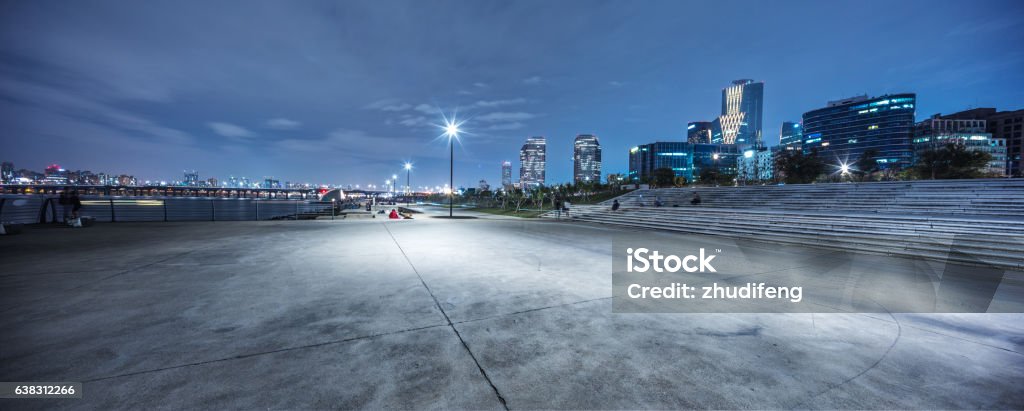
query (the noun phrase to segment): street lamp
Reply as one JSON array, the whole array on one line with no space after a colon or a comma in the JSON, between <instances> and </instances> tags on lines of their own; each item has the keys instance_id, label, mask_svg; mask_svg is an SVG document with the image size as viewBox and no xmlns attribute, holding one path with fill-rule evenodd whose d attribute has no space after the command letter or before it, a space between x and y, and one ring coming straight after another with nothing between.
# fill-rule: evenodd
<instances>
[{"instance_id":1,"label":"street lamp","mask_svg":"<svg viewBox=\"0 0 1024 411\"><path fill-rule=\"evenodd\" d=\"M409 196L411 195L410 174L412 166L412 164L408 162L404 163L404 168L407 172L407 182L405 191L407 199L407 206L408 204L409 206L410 202Z\"/></svg>"},{"instance_id":2,"label":"street lamp","mask_svg":"<svg viewBox=\"0 0 1024 411\"><path fill-rule=\"evenodd\" d=\"M439 137L443 136L447 137L450 149L450 183L449 185L451 190L449 194L449 217L453 217L454 185L453 179L454 161L454 141L458 139L459 133L461 132L460 127L464 122L457 121L454 113L450 120L442 114L444 125L437 126L445 132Z\"/></svg>"}]
</instances>

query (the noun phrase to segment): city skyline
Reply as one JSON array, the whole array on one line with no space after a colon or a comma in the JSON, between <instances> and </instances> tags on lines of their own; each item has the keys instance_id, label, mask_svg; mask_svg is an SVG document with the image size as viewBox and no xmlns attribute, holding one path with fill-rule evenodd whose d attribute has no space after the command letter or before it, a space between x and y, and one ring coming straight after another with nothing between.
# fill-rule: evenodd
<instances>
[{"instance_id":1,"label":"city skyline","mask_svg":"<svg viewBox=\"0 0 1024 411\"><path fill-rule=\"evenodd\" d=\"M687 19L684 26L669 15L722 15L737 4L644 3L644 8L593 2L444 3L383 8L362 4L133 4L101 2L53 9L27 2L3 5L0 51L8 57L0 65L2 159L35 170L56 162L72 168L134 174L141 180L165 180L184 169L198 169L204 177L275 175L279 180L337 184L381 182L413 161L412 186L435 185L447 178L447 148L434 139L440 110L455 111L468 120L455 163L456 186L474 187L479 180L500 181L500 161L513 158L523 139L533 135L547 136L546 182L559 183L573 180L573 139L580 134L601 135L604 174L626 172L629 147L654 141L686 141L686 124L718 117L723 89L735 79L749 78L764 82L763 140L777 146L779 126L831 101L855 95L917 94L916 119L980 106L1013 110L1024 106L1019 90L1024 81L1024 56L1017 48L1024 26L1002 11L1021 7L1015 2L959 3L907 2L887 6L881 15L871 3L744 5L730 33L714 32L714 22ZM215 15L234 15L239 24L225 29ZM802 23L791 27L757 23L772 18ZM937 46L945 51L932 57L912 51ZM517 30L525 18L540 29L527 33ZM950 21L937 30L929 21ZM594 62L581 71L579 60ZM594 24L607 29L597 32L587 29ZM690 36L701 31L720 35Z\"/></svg>"}]
</instances>

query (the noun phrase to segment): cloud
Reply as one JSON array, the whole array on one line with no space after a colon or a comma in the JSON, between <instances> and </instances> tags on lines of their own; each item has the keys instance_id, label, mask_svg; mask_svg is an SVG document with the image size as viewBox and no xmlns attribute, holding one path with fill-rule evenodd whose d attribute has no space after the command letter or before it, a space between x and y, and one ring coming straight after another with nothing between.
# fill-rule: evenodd
<instances>
[{"instance_id":1,"label":"cloud","mask_svg":"<svg viewBox=\"0 0 1024 411\"><path fill-rule=\"evenodd\" d=\"M376 110L388 112L397 112L409 110L413 107L411 104L406 103L393 99L384 99L372 103L364 107L364 109Z\"/></svg>"},{"instance_id":2,"label":"cloud","mask_svg":"<svg viewBox=\"0 0 1024 411\"><path fill-rule=\"evenodd\" d=\"M398 121L399 124L410 127L422 127L432 125L431 120L426 117L422 116L413 116L407 115L402 117L402 119Z\"/></svg>"},{"instance_id":3,"label":"cloud","mask_svg":"<svg viewBox=\"0 0 1024 411\"><path fill-rule=\"evenodd\" d=\"M537 115L524 112L494 112L475 117L476 120L487 122L504 122L528 120L537 117Z\"/></svg>"},{"instance_id":4,"label":"cloud","mask_svg":"<svg viewBox=\"0 0 1024 411\"><path fill-rule=\"evenodd\" d=\"M473 85L478 88L486 88L489 86L485 83L479 82L477 82L473 84Z\"/></svg>"},{"instance_id":5,"label":"cloud","mask_svg":"<svg viewBox=\"0 0 1024 411\"><path fill-rule=\"evenodd\" d=\"M539 76L532 76L522 80L522 83L528 85L534 85L539 84L542 82L542 78Z\"/></svg>"},{"instance_id":6,"label":"cloud","mask_svg":"<svg viewBox=\"0 0 1024 411\"><path fill-rule=\"evenodd\" d=\"M525 127L525 124L518 122L514 122L510 123L504 123L496 124L486 127L485 130L496 131L500 131L515 130L520 129Z\"/></svg>"},{"instance_id":7,"label":"cloud","mask_svg":"<svg viewBox=\"0 0 1024 411\"><path fill-rule=\"evenodd\" d=\"M253 133L246 129L240 126L223 122L211 122L207 124L216 134L233 139L241 139L253 136Z\"/></svg>"},{"instance_id":8,"label":"cloud","mask_svg":"<svg viewBox=\"0 0 1024 411\"><path fill-rule=\"evenodd\" d=\"M399 137L382 135L373 135L363 130L342 128L331 131L325 137L309 139L291 138L278 141L273 144L279 149L287 152L314 153L323 155L339 153L348 159L356 159L368 161L374 163L392 163L396 149L403 149L418 153L418 157L437 158L447 157L447 150L430 150L431 140L418 136L403 136Z\"/></svg>"},{"instance_id":9,"label":"cloud","mask_svg":"<svg viewBox=\"0 0 1024 411\"><path fill-rule=\"evenodd\" d=\"M295 129L301 126L300 122L284 118L275 118L267 121L266 125L271 128L283 130L288 130Z\"/></svg>"},{"instance_id":10,"label":"cloud","mask_svg":"<svg viewBox=\"0 0 1024 411\"><path fill-rule=\"evenodd\" d=\"M522 104L526 103L526 99L522 98L515 98L513 99L493 100L487 101L483 100L475 102L473 105L474 107L483 108L492 108L507 105L511 105Z\"/></svg>"},{"instance_id":11,"label":"cloud","mask_svg":"<svg viewBox=\"0 0 1024 411\"><path fill-rule=\"evenodd\" d=\"M432 105L426 104L419 104L413 109L426 114L438 114L442 112L438 107Z\"/></svg>"},{"instance_id":12,"label":"cloud","mask_svg":"<svg viewBox=\"0 0 1024 411\"><path fill-rule=\"evenodd\" d=\"M162 126L141 116L126 112L87 97L88 93L73 93L63 89L40 84L0 78L0 94L12 101L26 106L44 110L49 114L65 117L71 123L76 123L76 127L98 127L98 129L116 130L127 135L137 136L139 141L178 145L188 145L194 142L193 137L177 129ZM65 132L65 137L74 138L73 133ZM42 122L33 126L44 124L52 125ZM10 119L16 119L13 115Z\"/></svg>"},{"instance_id":13,"label":"cloud","mask_svg":"<svg viewBox=\"0 0 1024 411\"><path fill-rule=\"evenodd\" d=\"M613 87L620 87L624 85L624 83L622 82L616 81L612 80L614 81L609 81L608 84L609 85Z\"/></svg>"}]
</instances>

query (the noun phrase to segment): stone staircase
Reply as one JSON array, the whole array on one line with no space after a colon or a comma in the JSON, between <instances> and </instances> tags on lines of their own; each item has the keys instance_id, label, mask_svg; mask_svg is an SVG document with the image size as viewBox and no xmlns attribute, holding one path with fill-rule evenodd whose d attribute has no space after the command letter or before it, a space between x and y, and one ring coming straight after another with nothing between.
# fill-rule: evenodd
<instances>
[{"instance_id":1,"label":"stone staircase","mask_svg":"<svg viewBox=\"0 0 1024 411\"><path fill-rule=\"evenodd\" d=\"M776 243L837 249L869 253L925 258L975 265L988 265L1018 270L1024 269L1024 180L999 179L995 180L961 180L905 182L862 183L696 188L678 188L639 190L619 197L621 208L616 212L610 211L610 201L599 205L578 207L571 215L572 220L708 235L718 235ZM702 205L694 206L689 203L693 190L701 193ZM665 206L653 207L658 198Z\"/></svg>"}]
</instances>

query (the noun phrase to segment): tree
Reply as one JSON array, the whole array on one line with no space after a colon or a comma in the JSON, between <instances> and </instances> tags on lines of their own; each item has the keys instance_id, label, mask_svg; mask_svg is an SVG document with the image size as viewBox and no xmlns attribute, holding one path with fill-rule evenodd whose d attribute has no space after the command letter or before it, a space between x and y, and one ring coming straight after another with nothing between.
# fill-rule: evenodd
<instances>
[{"instance_id":1,"label":"tree","mask_svg":"<svg viewBox=\"0 0 1024 411\"><path fill-rule=\"evenodd\" d=\"M800 150L784 151L780 151L776 159L776 169L785 183L809 183L815 181L819 176L825 172L826 166L818 157L816 150L806 155Z\"/></svg>"},{"instance_id":2,"label":"tree","mask_svg":"<svg viewBox=\"0 0 1024 411\"><path fill-rule=\"evenodd\" d=\"M663 167L653 170L651 178L652 184L657 187L669 187L673 185L675 181L675 173L671 168Z\"/></svg>"},{"instance_id":3,"label":"tree","mask_svg":"<svg viewBox=\"0 0 1024 411\"><path fill-rule=\"evenodd\" d=\"M698 177L700 183L704 184L723 185L732 185L736 176L733 174L719 172L721 171L716 168L703 168Z\"/></svg>"},{"instance_id":4,"label":"tree","mask_svg":"<svg viewBox=\"0 0 1024 411\"><path fill-rule=\"evenodd\" d=\"M863 179L880 170L880 168L875 158L879 155L878 149L866 149L857 160L853 167L852 173Z\"/></svg>"},{"instance_id":5,"label":"tree","mask_svg":"<svg viewBox=\"0 0 1024 411\"><path fill-rule=\"evenodd\" d=\"M920 155L916 165L912 168L914 176L924 179L954 179L977 178L984 176L982 169L986 167L991 159L991 155L981 151L969 150L962 144L949 143L942 148L927 150Z\"/></svg>"}]
</instances>

